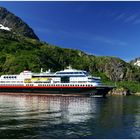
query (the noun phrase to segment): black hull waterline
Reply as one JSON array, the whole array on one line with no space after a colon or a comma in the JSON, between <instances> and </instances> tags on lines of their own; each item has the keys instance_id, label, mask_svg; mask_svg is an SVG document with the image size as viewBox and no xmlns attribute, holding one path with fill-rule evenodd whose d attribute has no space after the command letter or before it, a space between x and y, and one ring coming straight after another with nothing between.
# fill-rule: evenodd
<instances>
[{"instance_id":1,"label":"black hull waterline","mask_svg":"<svg viewBox=\"0 0 140 140\"><path fill-rule=\"evenodd\" d=\"M22 87L15 87L9 86L11 87L6 87L2 86L4 87L0 87L0 92L4 93L8 92L6 93L25 93L44 94L48 95L47 94L51 95L50 94L54 95L53 94L61 95L62 94L76 95L74 94L79 95L95 95L105 97L108 92L114 88L115 87L109 86L103 86L89 87L91 88L87 87L88 88L84 87L76 87L78 88L72 87L69 88L61 87L60 88L56 87L51 88L45 87L24 87L26 86Z\"/></svg>"}]
</instances>

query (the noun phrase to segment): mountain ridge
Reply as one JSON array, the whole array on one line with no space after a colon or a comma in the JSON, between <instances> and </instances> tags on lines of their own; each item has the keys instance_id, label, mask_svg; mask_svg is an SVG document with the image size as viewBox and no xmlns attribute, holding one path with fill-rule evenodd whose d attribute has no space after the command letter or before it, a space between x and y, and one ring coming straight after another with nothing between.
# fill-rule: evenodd
<instances>
[{"instance_id":1,"label":"mountain ridge","mask_svg":"<svg viewBox=\"0 0 140 140\"><path fill-rule=\"evenodd\" d=\"M22 35L26 37L30 37L29 38L40 40L39 39L35 33L34 33L33 29L28 26L22 19L10 12L5 8L4 7L0 7L0 24L3 26L8 27L11 31L16 33L17 34Z\"/></svg>"}]
</instances>

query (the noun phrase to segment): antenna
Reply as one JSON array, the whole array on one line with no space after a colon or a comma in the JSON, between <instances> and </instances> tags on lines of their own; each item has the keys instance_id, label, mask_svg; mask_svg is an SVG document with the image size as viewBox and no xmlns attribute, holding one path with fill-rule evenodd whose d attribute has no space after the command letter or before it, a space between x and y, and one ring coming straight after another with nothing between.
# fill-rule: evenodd
<instances>
[{"instance_id":1,"label":"antenna","mask_svg":"<svg viewBox=\"0 0 140 140\"><path fill-rule=\"evenodd\" d=\"M42 73L43 72L43 68L41 68L40 72Z\"/></svg>"}]
</instances>

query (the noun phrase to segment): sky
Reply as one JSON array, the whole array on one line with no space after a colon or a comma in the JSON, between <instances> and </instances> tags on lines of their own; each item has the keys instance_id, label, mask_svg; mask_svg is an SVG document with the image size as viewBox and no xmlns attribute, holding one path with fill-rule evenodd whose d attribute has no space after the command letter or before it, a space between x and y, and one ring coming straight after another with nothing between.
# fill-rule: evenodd
<instances>
[{"instance_id":1,"label":"sky","mask_svg":"<svg viewBox=\"0 0 140 140\"><path fill-rule=\"evenodd\" d=\"M118 57L128 62L129 61L136 58L136 57L140 57L140 1L132 2L126 2L120 1L114 2L108 1L96 1L98 2L92 1L87 2L81 1L73 1L69 2L67 1L58 2L40 1L36 2L30 1L16 2L18 1L12 2L0 1L0 7L5 7L5 8L19 17L29 25L40 39L41 40L51 44L65 48L79 49L89 54L100 56L113 56Z\"/></svg>"}]
</instances>

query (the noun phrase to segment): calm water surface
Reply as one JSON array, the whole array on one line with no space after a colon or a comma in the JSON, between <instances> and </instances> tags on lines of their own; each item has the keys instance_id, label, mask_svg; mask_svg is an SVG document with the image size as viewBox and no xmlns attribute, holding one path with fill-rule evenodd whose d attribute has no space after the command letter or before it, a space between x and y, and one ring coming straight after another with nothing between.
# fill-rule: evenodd
<instances>
[{"instance_id":1,"label":"calm water surface","mask_svg":"<svg viewBox=\"0 0 140 140\"><path fill-rule=\"evenodd\" d=\"M4 95L0 95L0 138L39 138L37 139L43 138L47 139L54 138L88 138L105 139L113 138L111 139L132 138L140 138L140 97L129 96L125 97L109 97L105 99L100 98L82 97L59 97L37 96L22 96Z\"/></svg>"}]
</instances>

